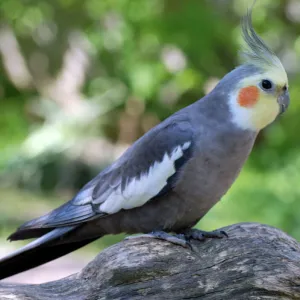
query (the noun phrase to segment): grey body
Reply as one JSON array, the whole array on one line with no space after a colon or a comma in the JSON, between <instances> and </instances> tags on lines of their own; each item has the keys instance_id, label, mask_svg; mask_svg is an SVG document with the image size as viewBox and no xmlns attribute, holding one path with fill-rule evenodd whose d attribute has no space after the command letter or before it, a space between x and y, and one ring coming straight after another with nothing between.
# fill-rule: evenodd
<instances>
[{"instance_id":1,"label":"grey body","mask_svg":"<svg viewBox=\"0 0 300 300\"><path fill-rule=\"evenodd\" d=\"M146 233L154 231L153 236L174 242L174 237L165 232L182 233L185 238L202 239L205 235L196 230L190 230L228 190L238 175L252 148L258 131L271 123L280 112L284 112L289 105L288 82L286 73L280 61L255 32L251 20L251 9L243 19L243 37L247 47L243 50L244 64L227 74L211 92L202 99L176 113L151 130L138 140L114 163L103 171L90 182L70 201L46 215L26 223L10 236L10 240L38 238L32 242L0 260L0 279L32 268L71 252L105 235L123 232L130 233ZM253 87L259 94L249 92L246 88ZM221 237L221 235L205 233L207 237ZM181 239L177 238L175 244L185 246Z\"/></svg>"},{"instance_id":2,"label":"grey body","mask_svg":"<svg viewBox=\"0 0 300 300\"><path fill-rule=\"evenodd\" d=\"M228 95L228 81L233 82L235 78L236 70L225 76L219 84L209 95L176 113L154 128L132 145L123 156L84 187L65 209L58 208L57 212L29 222L20 228L21 232L27 228L50 228L81 224L70 234L71 241L102 236L106 234L127 233L145 233L157 230L171 231L178 232L184 229L194 226L227 191L235 180L246 160L253 146L257 133L241 129L232 123L227 101ZM175 182L168 186L165 192L149 200L145 205L111 214L106 214L97 210L98 204L106 200L101 198L108 190L122 184L120 177L124 180L126 186L126 179L147 171L154 160L161 160L162 155L184 141L192 141L190 152L181 168L177 172ZM239 78L236 78L236 82L249 74L255 73L256 69L251 66L241 66L239 70ZM86 194L92 194L92 201L86 201Z\"/></svg>"},{"instance_id":3,"label":"grey body","mask_svg":"<svg viewBox=\"0 0 300 300\"><path fill-rule=\"evenodd\" d=\"M183 109L164 121L153 130L162 131L172 123L180 125L183 132L193 139L192 146L192 154L180 171L175 187L162 196L152 199L144 205L130 210L123 210L116 214L91 221L83 231L92 232L115 233L125 232L129 233L150 232L154 230L177 231L194 226L227 191L237 177L253 146L257 133L252 131L248 131L237 128L231 121L230 112L224 97L228 97L228 88L227 81L231 81L235 75L233 71L226 76L215 90L201 100ZM239 75L245 77L256 70L252 67L247 67L242 66ZM130 150L123 159L130 160ZM179 135L177 130L174 135ZM148 145L154 147L159 145Z\"/></svg>"},{"instance_id":4,"label":"grey body","mask_svg":"<svg viewBox=\"0 0 300 300\"><path fill-rule=\"evenodd\" d=\"M179 232L195 225L227 191L235 180L247 158L253 146L257 132L240 129L232 122L232 118L228 103L229 92L239 80L258 71L254 66L244 65L226 75L214 90L202 99L176 113L151 130L138 140L114 163L103 171L90 182L70 201L46 215L26 223L8 238L14 240L38 237L38 239L4 258L0 260L0 279L36 266L70 252L106 234L129 233L146 233L158 230L170 232ZM161 162L166 153L171 153L174 148L187 142L191 143L190 147L184 151L181 158L173 162L177 172L167 179L167 183L162 190L144 204L130 209L123 209L114 213L101 212L101 206L117 188L126 189L132 177L140 178L147 173L154 162Z\"/></svg>"},{"instance_id":5,"label":"grey body","mask_svg":"<svg viewBox=\"0 0 300 300\"><path fill-rule=\"evenodd\" d=\"M217 122L212 118L208 118L201 114L201 107L205 102L198 102L179 112L178 117L174 117L165 121L161 126L167 126L169 122L181 122L188 123L190 128L194 128L193 145L193 154L181 170L175 187L163 196L152 199L143 206L128 210L123 210L111 216L99 218L87 224L87 228L82 228L90 234L94 231L96 236L100 231L104 234L125 232L129 233L150 232L154 230L177 231L194 226L227 191L234 181L239 173L252 148L256 135L255 133L238 129L232 124L226 124L227 115L224 111L224 120L221 124ZM195 116L195 110L200 111ZM202 128L201 123L207 124Z\"/></svg>"}]
</instances>

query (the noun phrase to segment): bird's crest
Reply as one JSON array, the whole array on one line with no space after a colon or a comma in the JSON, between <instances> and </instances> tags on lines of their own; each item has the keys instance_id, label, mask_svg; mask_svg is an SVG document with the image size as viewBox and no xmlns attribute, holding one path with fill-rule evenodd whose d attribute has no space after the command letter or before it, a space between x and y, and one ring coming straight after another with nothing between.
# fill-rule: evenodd
<instances>
[{"instance_id":1,"label":"bird's crest","mask_svg":"<svg viewBox=\"0 0 300 300\"><path fill-rule=\"evenodd\" d=\"M244 64L248 64L253 65L259 68L259 69L268 70L271 68L274 68L282 70L285 72L283 67L279 59L276 55L265 43L258 35L255 31L253 27L252 20L252 12L255 1L253 5L249 10L248 8L247 14L243 17L242 22L242 32L244 41L246 45L245 46L240 53L241 54L241 58Z\"/></svg>"}]
</instances>

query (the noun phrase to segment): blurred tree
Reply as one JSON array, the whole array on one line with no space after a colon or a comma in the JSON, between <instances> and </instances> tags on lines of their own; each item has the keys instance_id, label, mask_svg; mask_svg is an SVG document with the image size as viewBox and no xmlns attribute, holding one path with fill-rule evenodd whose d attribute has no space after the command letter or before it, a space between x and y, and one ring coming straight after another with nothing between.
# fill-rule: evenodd
<instances>
[{"instance_id":1,"label":"blurred tree","mask_svg":"<svg viewBox=\"0 0 300 300\"><path fill-rule=\"evenodd\" d=\"M33 190L68 192L69 196L104 166L117 157L134 140L170 114L200 98L212 88L222 76L238 64L237 52L241 40L239 21L250 2L245 0L184 1L178 0L103 0L6 0L0 2L0 133L2 181L8 187L24 187ZM281 58L289 73L292 104L287 114L277 122L262 132L248 166L228 196L209 215L203 222L209 227L215 227L242 220L265 222L283 228L300 238L297 212L300 208L299 195L299 151L300 141L298 134L300 102L295 101L300 92L297 83L299 79L300 31L300 6L297 0L257 1L254 13L254 25L257 30ZM3 197L16 197L7 187L3 192Z\"/></svg>"}]
</instances>

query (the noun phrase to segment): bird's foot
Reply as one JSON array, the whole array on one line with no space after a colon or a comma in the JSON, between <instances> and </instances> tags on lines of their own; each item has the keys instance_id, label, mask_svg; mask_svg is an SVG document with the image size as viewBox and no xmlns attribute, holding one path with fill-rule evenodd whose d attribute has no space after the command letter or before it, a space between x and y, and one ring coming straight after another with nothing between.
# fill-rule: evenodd
<instances>
[{"instance_id":1,"label":"bird's foot","mask_svg":"<svg viewBox=\"0 0 300 300\"><path fill-rule=\"evenodd\" d=\"M180 234L172 235L166 232L162 231L154 231L152 232L147 234L143 234L132 236L127 237L126 239L140 238L141 237L153 238L167 241L173 244L181 246L185 248L189 248L192 249L191 245L188 240L185 239L185 235L184 234Z\"/></svg>"},{"instance_id":2,"label":"bird's foot","mask_svg":"<svg viewBox=\"0 0 300 300\"><path fill-rule=\"evenodd\" d=\"M228 237L227 233L225 231L221 230L217 230L209 232L208 231L204 231L197 229L188 229L181 232L185 237L188 240L192 239L197 240L203 241L208 238L221 238Z\"/></svg>"}]
</instances>

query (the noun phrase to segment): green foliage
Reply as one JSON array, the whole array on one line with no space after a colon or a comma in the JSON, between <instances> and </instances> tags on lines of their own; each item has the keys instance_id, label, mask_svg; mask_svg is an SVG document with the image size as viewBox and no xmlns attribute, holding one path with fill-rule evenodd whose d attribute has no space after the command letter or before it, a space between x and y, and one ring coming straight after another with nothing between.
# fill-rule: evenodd
<instances>
[{"instance_id":1,"label":"green foliage","mask_svg":"<svg viewBox=\"0 0 300 300\"><path fill-rule=\"evenodd\" d=\"M98 146L99 140L109 140L116 146L130 143L154 125L172 113L202 97L211 85L238 64L237 54L240 37L239 20L250 1L150 0L52 0L0 0L0 69L0 168L5 171L2 176L8 188L1 190L1 220L5 233L21 222L55 207L58 202L48 201L61 193L67 194L66 200L98 171L115 156L99 161L92 156L106 151ZM300 231L298 211L300 157L298 132L300 103L297 99L300 93L299 86L300 24L293 1L265 1L257 1L254 11L254 26L270 45L283 59L289 73L292 104L288 112L275 123L261 133L249 162L231 191L224 198L199 224L211 229L236 222L255 221L266 223L282 228L295 237L300 238ZM19 203L25 206L18 209L24 213L16 215L13 207ZM91 140L98 141L92 146L85 146ZM16 188L27 188L33 195Z\"/></svg>"}]
</instances>

